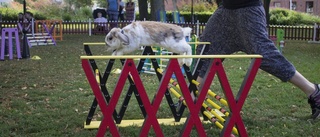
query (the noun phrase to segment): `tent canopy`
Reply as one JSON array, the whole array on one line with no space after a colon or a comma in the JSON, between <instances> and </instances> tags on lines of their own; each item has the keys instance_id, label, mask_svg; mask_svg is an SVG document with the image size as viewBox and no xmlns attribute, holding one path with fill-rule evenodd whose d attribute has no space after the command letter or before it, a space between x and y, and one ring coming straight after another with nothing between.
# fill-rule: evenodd
<instances>
[{"instance_id":1,"label":"tent canopy","mask_svg":"<svg viewBox=\"0 0 320 137\"><path fill-rule=\"evenodd\" d=\"M102 13L102 17L105 17L106 19L107 14L106 10L101 8L98 8L94 10L93 13L93 18L96 19L97 17L97 15L99 12Z\"/></svg>"}]
</instances>

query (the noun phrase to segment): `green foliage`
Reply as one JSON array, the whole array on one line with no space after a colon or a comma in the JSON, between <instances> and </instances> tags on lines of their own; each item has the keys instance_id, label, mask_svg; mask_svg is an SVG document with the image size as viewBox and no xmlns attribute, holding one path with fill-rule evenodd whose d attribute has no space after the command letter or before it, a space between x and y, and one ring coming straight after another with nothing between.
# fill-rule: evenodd
<instances>
[{"instance_id":1,"label":"green foliage","mask_svg":"<svg viewBox=\"0 0 320 137\"><path fill-rule=\"evenodd\" d=\"M318 16L311 15L306 13L301 13L301 18L302 16L301 20L301 24L306 24L313 25L315 23L320 24L320 17Z\"/></svg>"},{"instance_id":2,"label":"green foliage","mask_svg":"<svg viewBox=\"0 0 320 137\"><path fill-rule=\"evenodd\" d=\"M274 8L276 9L271 9L270 14L270 24L277 25L312 25L315 23L320 23L320 19L319 17L304 13L294 11L286 9L278 8Z\"/></svg>"},{"instance_id":3,"label":"green foliage","mask_svg":"<svg viewBox=\"0 0 320 137\"><path fill-rule=\"evenodd\" d=\"M296 12L292 11L279 8L277 8L270 11L270 24L281 25L285 24L288 25L294 25L298 23L301 19L301 17L298 13L297 15Z\"/></svg>"},{"instance_id":4,"label":"green foliage","mask_svg":"<svg viewBox=\"0 0 320 137\"><path fill-rule=\"evenodd\" d=\"M64 0L64 1L67 5L69 7L73 6L72 5L78 8L81 7L91 6L93 4L92 0Z\"/></svg>"},{"instance_id":5,"label":"green foliage","mask_svg":"<svg viewBox=\"0 0 320 137\"><path fill-rule=\"evenodd\" d=\"M37 12L33 14L35 19L38 20L46 20L47 19L46 15L41 12Z\"/></svg>"},{"instance_id":6,"label":"green foliage","mask_svg":"<svg viewBox=\"0 0 320 137\"><path fill-rule=\"evenodd\" d=\"M14 0L15 2L19 2L19 3L23 4L23 0Z\"/></svg>"},{"instance_id":7,"label":"green foliage","mask_svg":"<svg viewBox=\"0 0 320 137\"><path fill-rule=\"evenodd\" d=\"M217 5L214 3L215 4L211 4L207 2L197 2L199 3L194 3L193 8L194 12L213 12L217 9ZM184 4L183 6L179 7L179 11L182 11L187 12L191 11L191 9L192 5L190 4Z\"/></svg>"},{"instance_id":8,"label":"green foliage","mask_svg":"<svg viewBox=\"0 0 320 137\"><path fill-rule=\"evenodd\" d=\"M105 7L103 8L107 7L107 0L96 0L98 7ZM125 0L124 2L126 2Z\"/></svg>"},{"instance_id":9,"label":"green foliage","mask_svg":"<svg viewBox=\"0 0 320 137\"><path fill-rule=\"evenodd\" d=\"M200 21L198 22L207 22L207 21L212 14L212 12L196 12L194 13L195 21L198 20ZM180 12L180 16L184 17L186 23L187 22L192 22L192 17L191 12ZM172 12L167 12L166 15L168 21L173 21L173 16Z\"/></svg>"},{"instance_id":10,"label":"green foliage","mask_svg":"<svg viewBox=\"0 0 320 137\"><path fill-rule=\"evenodd\" d=\"M4 7L0 7L0 13L2 16L2 21L6 21L17 20L17 17L19 16L17 16L19 12L14 10L9 9L11 8Z\"/></svg>"},{"instance_id":11,"label":"green foliage","mask_svg":"<svg viewBox=\"0 0 320 137\"><path fill-rule=\"evenodd\" d=\"M42 10L38 12L36 12L46 17L47 19L47 17L51 19L61 19L61 14L63 13L63 9L60 9L62 8L58 6L60 5L55 4L51 4L53 5L48 6Z\"/></svg>"},{"instance_id":12,"label":"green foliage","mask_svg":"<svg viewBox=\"0 0 320 137\"><path fill-rule=\"evenodd\" d=\"M69 14L67 13L62 15L62 20L65 21L71 21L72 20L72 16Z\"/></svg>"},{"instance_id":13,"label":"green foliage","mask_svg":"<svg viewBox=\"0 0 320 137\"><path fill-rule=\"evenodd\" d=\"M16 21L18 16L18 12L19 13L23 11L11 10L8 8L0 8L0 14L2 14L2 20L5 21ZM38 20L43 20L47 19L47 15L45 13L36 11L31 11L33 14L35 19Z\"/></svg>"},{"instance_id":14,"label":"green foliage","mask_svg":"<svg viewBox=\"0 0 320 137\"><path fill-rule=\"evenodd\" d=\"M88 19L89 18L93 18L92 15L92 13L91 8L85 7L86 8L81 8L80 11L81 15L85 17L84 18Z\"/></svg>"}]
</instances>

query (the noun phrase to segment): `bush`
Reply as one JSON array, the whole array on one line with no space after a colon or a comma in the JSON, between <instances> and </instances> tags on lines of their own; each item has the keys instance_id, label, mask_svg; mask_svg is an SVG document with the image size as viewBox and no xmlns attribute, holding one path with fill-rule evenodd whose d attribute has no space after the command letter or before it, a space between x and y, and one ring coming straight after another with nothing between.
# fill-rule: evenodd
<instances>
[{"instance_id":1,"label":"bush","mask_svg":"<svg viewBox=\"0 0 320 137\"><path fill-rule=\"evenodd\" d=\"M193 10L195 12L213 12L217 9L217 5L214 3L215 4L211 4L207 2L197 2L199 3L194 3ZM177 8L179 8L179 11L184 12L190 12L191 10L191 5L189 4L183 4L183 6Z\"/></svg>"},{"instance_id":2,"label":"bush","mask_svg":"<svg viewBox=\"0 0 320 137\"><path fill-rule=\"evenodd\" d=\"M8 9L10 8L5 7L1 7L0 9L0 13L2 16L2 21L16 21L18 16L18 13L20 12L13 10Z\"/></svg>"},{"instance_id":3,"label":"bush","mask_svg":"<svg viewBox=\"0 0 320 137\"><path fill-rule=\"evenodd\" d=\"M91 8L85 7L86 8L81 8L80 10L81 16L85 17L83 18L87 20L89 18L93 18L93 13L92 15L93 10L92 12Z\"/></svg>"},{"instance_id":4,"label":"bush","mask_svg":"<svg viewBox=\"0 0 320 137\"><path fill-rule=\"evenodd\" d=\"M305 13L301 13L301 18L302 16L301 21L300 23L303 24L310 25L314 25L314 23L320 24L320 20L319 16L315 16Z\"/></svg>"},{"instance_id":5,"label":"bush","mask_svg":"<svg viewBox=\"0 0 320 137\"><path fill-rule=\"evenodd\" d=\"M301 16L298 14L296 14L296 12L284 9L278 8L271 10L270 13L270 24L279 25L294 25L299 24L297 23L301 20Z\"/></svg>"},{"instance_id":6,"label":"bush","mask_svg":"<svg viewBox=\"0 0 320 137\"><path fill-rule=\"evenodd\" d=\"M72 16L69 14L63 14L62 16L62 20L65 21L71 21L72 20Z\"/></svg>"},{"instance_id":7,"label":"bush","mask_svg":"<svg viewBox=\"0 0 320 137\"><path fill-rule=\"evenodd\" d=\"M35 20L47 20L46 14L45 16L43 13L36 12L32 15L34 15Z\"/></svg>"}]
</instances>

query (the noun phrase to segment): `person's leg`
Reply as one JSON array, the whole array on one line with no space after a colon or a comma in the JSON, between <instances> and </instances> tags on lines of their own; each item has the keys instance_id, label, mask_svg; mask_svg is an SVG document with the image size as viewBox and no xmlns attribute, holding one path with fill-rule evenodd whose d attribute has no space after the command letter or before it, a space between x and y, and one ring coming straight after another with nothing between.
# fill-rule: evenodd
<instances>
[{"instance_id":1,"label":"person's leg","mask_svg":"<svg viewBox=\"0 0 320 137\"><path fill-rule=\"evenodd\" d=\"M114 27L118 27L118 17L119 15L118 14L114 14L113 16L114 22L115 20Z\"/></svg>"},{"instance_id":2,"label":"person's leg","mask_svg":"<svg viewBox=\"0 0 320 137\"><path fill-rule=\"evenodd\" d=\"M316 90L315 86L316 85L312 83L308 80L301 74L297 71L296 71L294 75L289 81L289 82L293 84L303 91L308 97Z\"/></svg>"},{"instance_id":3,"label":"person's leg","mask_svg":"<svg viewBox=\"0 0 320 137\"><path fill-rule=\"evenodd\" d=\"M237 31L234 29L238 27L237 26L234 19L232 15L232 10L224 9L221 5L208 20L204 30L200 37L200 41L205 42L210 42L210 45L205 45L208 47L204 50L203 51L204 45L199 45L196 50L196 54L207 55L224 55L231 54L237 51L239 51L239 49L237 45L237 41L239 41L238 35L242 35ZM199 75L202 79L203 78L210 64L209 64L211 59L201 59L202 65L202 66L199 71Z\"/></svg>"},{"instance_id":4,"label":"person's leg","mask_svg":"<svg viewBox=\"0 0 320 137\"><path fill-rule=\"evenodd\" d=\"M211 17L210 17L202 34L200 37L200 41L205 42L210 42L210 45L205 45L208 47L204 49L204 45L198 45L196 51L197 49L196 54L201 55L222 55L231 54L237 51L239 51L237 44L238 39L238 35L241 35L240 32L234 30L237 26L235 23L236 21L232 15L233 10L230 10L226 9L221 6L220 6ZM202 65L200 69L196 71L200 73L196 80L197 82L202 83L203 78L207 71L209 66L210 66L211 59L201 59L200 61ZM196 98L191 94L194 99Z\"/></svg>"},{"instance_id":5,"label":"person's leg","mask_svg":"<svg viewBox=\"0 0 320 137\"><path fill-rule=\"evenodd\" d=\"M244 51L249 54L259 54L263 56L263 59L260 68L261 69L275 76L285 82L289 82L291 83L303 91L309 99L310 104L312 109L312 114L313 118L317 118L320 113L320 95L318 86L312 83L301 74L295 68L278 50L274 44L269 38L265 23L265 17L264 10L262 6L252 7L243 9L243 11L239 11L239 13L246 13L239 16L238 17L244 20L243 23L239 23L239 28L243 32L240 39L243 39L243 43Z\"/></svg>"},{"instance_id":6,"label":"person's leg","mask_svg":"<svg viewBox=\"0 0 320 137\"><path fill-rule=\"evenodd\" d=\"M118 12L112 12L114 13L109 13L109 14L108 18L109 16L110 30L113 28L117 27L118 26L117 22L118 24Z\"/></svg>"},{"instance_id":7,"label":"person's leg","mask_svg":"<svg viewBox=\"0 0 320 137\"><path fill-rule=\"evenodd\" d=\"M296 71L295 75L288 81L290 82L296 86L304 92L308 97L308 103L310 104L312 111L312 118L317 119L315 118L320 118L320 85L318 84L314 84L312 83L308 80L301 74L297 71Z\"/></svg>"}]
</instances>

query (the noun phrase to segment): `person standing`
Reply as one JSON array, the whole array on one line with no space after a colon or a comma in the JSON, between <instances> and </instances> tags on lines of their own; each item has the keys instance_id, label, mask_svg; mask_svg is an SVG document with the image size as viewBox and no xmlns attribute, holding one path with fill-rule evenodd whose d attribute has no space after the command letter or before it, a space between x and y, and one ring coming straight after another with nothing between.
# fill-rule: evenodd
<instances>
[{"instance_id":1,"label":"person standing","mask_svg":"<svg viewBox=\"0 0 320 137\"><path fill-rule=\"evenodd\" d=\"M258 54L263 56L260 69L278 78L284 82L289 82L304 92L311 107L311 117L314 119L320 118L320 84L314 84L304 77L301 73L297 71L293 64L286 59L279 51L272 40L270 40L267 28L265 11L263 6L261 0L222 0L222 4L209 19L201 36L200 37L200 41L206 41L211 43L208 48L201 53L203 45L197 47L197 54L208 55L213 55L232 54L238 51L244 52L247 54ZM210 60L209 59L205 59L199 74L197 81L201 83L204 76L208 69Z\"/></svg>"},{"instance_id":2,"label":"person standing","mask_svg":"<svg viewBox=\"0 0 320 137\"><path fill-rule=\"evenodd\" d=\"M118 17L119 15L118 6L119 8L118 4L119 6L118 0L107 0L108 6L107 4L107 9L108 19L110 23L111 21L110 25L110 29L115 28L113 27L117 27Z\"/></svg>"},{"instance_id":3,"label":"person standing","mask_svg":"<svg viewBox=\"0 0 320 137\"><path fill-rule=\"evenodd\" d=\"M119 0L119 17L118 17L120 21L123 21L124 19L124 9L125 5L123 1L121 0Z\"/></svg>"},{"instance_id":4,"label":"person standing","mask_svg":"<svg viewBox=\"0 0 320 137\"><path fill-rule=\"evenodd\" d=\"M134 21L135 19L135 4L136 3L132 2L132 0L129 0L129 2L127 2L125 7L126 13L126 20L130 21Z\"/></svg>"}]
</instances>

